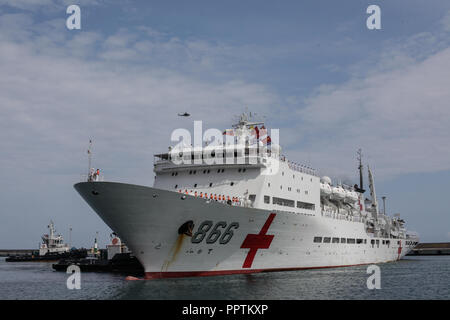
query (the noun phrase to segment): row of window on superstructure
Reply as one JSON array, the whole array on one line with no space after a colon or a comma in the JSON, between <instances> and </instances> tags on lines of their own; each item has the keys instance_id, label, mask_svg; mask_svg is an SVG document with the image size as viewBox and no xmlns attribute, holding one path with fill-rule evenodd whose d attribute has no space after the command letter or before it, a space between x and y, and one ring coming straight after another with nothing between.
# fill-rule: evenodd
<instances>
[{"instance_id":1,"label":"row of window on superstructure","mask_svg":"<svg viewBox=\"0 0 450 320\"><path fill-rule=\"evenodd\" d=\"M325 237L316 236L313 240L314 243L336 243L361 244L365 244L367 243L367 239L344 238L334 237Z\"/></svg>"},{"instance_id":2,"label":"row of window on superstructure","mask_svg":"<svg viewBox=\"0 0 450 320\"><path fill-rule=\"evenodd\" d=\"M308 192L310 191L306 190L304 191L305 195L307 195L310 193ZM296 192L299 193L302 191L300 189L296 189ZM292 187L288 187L288 189L287 187L288 191L292 191ZM280 184L280 189L283 190L283 186L281 185ZM271 185L269 181L268 185L269 189Z\"/></svg>"},{"instance_id":3,"label":"row of window on superstructure","mask_svg":"<svg viewBox=\"0 0 450 320\"><path fill-rule=\"evenodd\" d=\"M315 210L315 205L311 203L301 202L303 201L298 201L276 197L272 197L272 204L290 207L295 207L295 203L297 207L297 208L311 210ZM266 195L264 197L264 203L269 204L270 204L270 196Z\"/></svg>"},{"instance_id":4,"label":"row of window on superstructure","mask_svg":"<svg viewBox=\"0 0 450 320\"><path fill-rule=\"evenodd\" d=\"M197 170L189 170L189 175L197 174ZM210 169L206 169L202 171L203 173L204 174L208 174L212 171ZM240 168L237 170L240 174L242 172L246 172L246 168ZM217 173L224 173L225 171L225 169L217 169ZM172 172L171 176L177 176L178 174L178 172ZM200 169L199 171L201 171Z\"/></svg>"},{"instance_id":5,"label":"row of window on superstructure","mask_svg":"<svg viewBox=\"0 0 450 320\"><path fill-rule=\"evenodd\" d=\"M313 240L314 243L341 243L346 244L367 244L367 239L349 238L329 237L325 237L315 236ZM373 248L375 245L379 248L380 244L380 240L378 239L371 239L370 243ZM387 245L389 247L391 243L390 240L381 240L381 244L383 245ZM400 241L397 241L397 245L401 245Z\"/></svg>"}]
</instances>

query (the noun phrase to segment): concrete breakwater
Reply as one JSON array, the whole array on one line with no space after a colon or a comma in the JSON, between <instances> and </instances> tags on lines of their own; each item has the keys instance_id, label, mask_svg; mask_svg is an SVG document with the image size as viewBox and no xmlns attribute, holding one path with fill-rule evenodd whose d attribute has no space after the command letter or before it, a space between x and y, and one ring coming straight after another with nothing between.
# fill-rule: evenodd
<instances>
[{"instance_id":1,"label":"concrete breakwater","mask_svg":"<svg viewBox=\"0 0 450 320\"><path fill-rule=\"evenodd\" d=\"M450 243L446 242L448 243L419 243L409 254L408 252L408 256L423 255L450 255Z\"/></svg>"},{"instance_id":2,"label":"concrete breakwater","mask_svg":"<svg viewBox=\"0 0 450 320\"><path fill-rule=\"evenodd\" d=\"M22 255L31 254L34 252L39 251L35 249L0 249L0 257L4 257L16 255Z\"/></svg>"}]
</instances>

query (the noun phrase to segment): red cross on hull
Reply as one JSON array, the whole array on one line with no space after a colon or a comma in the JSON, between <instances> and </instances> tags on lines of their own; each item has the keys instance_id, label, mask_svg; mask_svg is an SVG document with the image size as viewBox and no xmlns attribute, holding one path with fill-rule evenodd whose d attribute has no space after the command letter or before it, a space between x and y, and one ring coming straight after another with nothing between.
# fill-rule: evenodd
<instances>
[{"instance_id":1,"label":"red cross on hull","mask_svg":"<svg viewBox=\"0 0 450 320\"><path fill-rule=\"evenodd\" d=\"M244 262L242 268L251 268L253 261L258 249L268 249L275 235L266 235L266 231L267 232L272 222L276 215L275 213L271 213L267 219L259 234L248 234L240 248L248 248L250 249Z\"/></svg>"},{"instance_id":2,"label":"red cross on hull","mask_svg":"<svg viewBox=\"0 0 450 320\"><path fill-rule=\"evenodd\" d=\"M398 250L398 260L400 260L400 258L402 250L402 244L400 239L400 244Z\"/></svg>"}]
</instances>

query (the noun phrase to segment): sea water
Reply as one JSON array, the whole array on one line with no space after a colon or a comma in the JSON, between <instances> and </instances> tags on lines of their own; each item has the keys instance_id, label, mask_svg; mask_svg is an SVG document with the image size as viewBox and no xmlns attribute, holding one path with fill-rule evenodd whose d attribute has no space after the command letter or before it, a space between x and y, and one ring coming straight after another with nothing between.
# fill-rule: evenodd
<instances>
[{"instance_id":1,"label":"sea water","mask_svg":"<svg viewBox=\"0 0 450 320\"><path fill-rule=\"evenodd\" d=\"M229 300L248 299L399 299L450 299L450 256L409 256L400 261L380 264L381 288L369 290L366 281L372 275L367 273L367 266L292 271L191 278L165 279L142 281L128 281L125 274L89 272L81 272L81 289L68 290L67 280L70 275L64 272L52 270L52 263L38 262L5 262L5 258L0 258L0 299L175 299L225 299Z\"/></svg>"}]
</instances>

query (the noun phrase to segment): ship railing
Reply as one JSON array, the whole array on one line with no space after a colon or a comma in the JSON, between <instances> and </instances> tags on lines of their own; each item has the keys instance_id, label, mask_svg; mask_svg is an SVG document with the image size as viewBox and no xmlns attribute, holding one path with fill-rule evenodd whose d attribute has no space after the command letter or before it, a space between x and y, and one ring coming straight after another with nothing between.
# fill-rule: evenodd
<instances>
[{"instance_id":1,"label":"ship railing","mask_svg":"<svg viewBox=\"0 0 450 320\"><path fill-rule=\"evenodd\" d=\"M89 175L85 174L81 174L80 177L80 182L103 182L104 180L104 175L98 175L94 177L92 177Z\"/></svg>"},{"instance_id":2,"label":"ship railing","mask_svg":"<svg viewBox=\"0 0 450 320\"><path fill-rule=\"evenodd\" d=\"M250 156L246 155L241 157L228 157L206 158L186 159L180 160L180 163L170 160L156 160L154 163L155 167L157 166L160 170L176 168L206 167L241 166L243 165L248 166L257 165L261 166L262 164L266 162L264 157L258 156Z\"/></svg>"},{"instance_id":3,"label":"ship railing","mask_svg":"<svg viewBox=\"0 0 450 320\"><path fill-rule=\"evenodd\" d=\"M181 190L181 189L177 191L182 194L198 198L203 199L207 202L212 202L212 201L226 205L236 206L243 207L254 207L254 202L250 200L247 200L242 197L237 197L227 196L220 194L221 195L210 193L206 193L195 191Z\"/></svg>"},{"instance_id":4,"label":"ship railing","mask_svg":"<svg viewBox=\"0 0 450 320\"><path fill-rule=\"evenodd\" d=\"M417 239L419 237L418 233L412 231L408 231L406 234L406 238L409 239Z\"/></svg>"},{"instance_id":5,"label":"ship railing","mask_svg":"<svg viewBox=\"0 0 450 320\"><path fill-rule=\"evenodd\" d=\"M364 218L359 216L355 216L339 213L335 210L322 210L321 213L323 217L340 220L343 220L355 222L365 222L365 220Z\"/></svg>"},{"instance_id":6,"label":"ship railing","mask_svg":"<svg viewBox=\"0 0 450 320\"><path fill-rule=\"evenodd\" d=\"M307 174L314 176L317 176L316 171L316 170L307 166L300 164L298 164L289 160L286 159L285 156L280 156L280 160L288 163L288 166L291 170Z\"/></svg>"}]
</instances>

